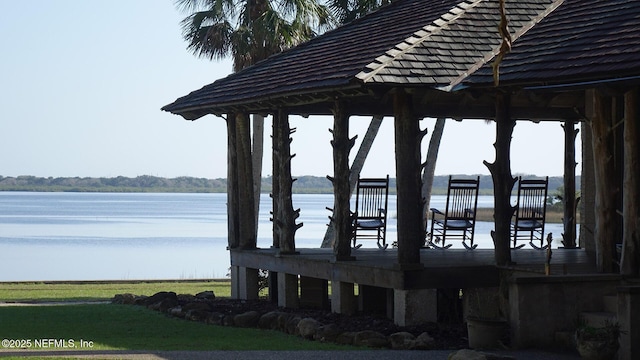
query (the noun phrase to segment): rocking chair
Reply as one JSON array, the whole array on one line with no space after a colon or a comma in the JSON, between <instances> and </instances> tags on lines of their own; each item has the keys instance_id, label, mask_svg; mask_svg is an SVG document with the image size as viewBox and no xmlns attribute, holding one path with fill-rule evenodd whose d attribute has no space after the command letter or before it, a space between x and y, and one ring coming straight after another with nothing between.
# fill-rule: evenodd
<instances>
[{"instance_id":1,"label":"rocking chair","mask_svg":"<svg viewBox=\"0 0 640 360\"><path fill-rule=\"evenodd\" d=\"M357 240L368 239L376 239L378 248L383 249L387 249L386 238L387 212L389 180L388 174L385 178L358 178L355 207L355 212L352 213L353 219L353 244L354 248L359 248L363 244L357 244Z\"/></svg>"},{"instance_id":2,"label":"rocking chair","mask_svg":"<svg viewBox=\"0 0 640 360\"><path fill-rule=\"evenodd\" d=\"M446 206L444 212L431 207L431 231L428 233L426 247L430 247L446 249L452 246L452 244L446 244L446 240L451 239L461 239L464 247L469 250L475 249L477 245L473 243L474 239L475 222L479 187L479 176L474 179L453 179L450 175L447 194ZM469 244L465 243L469 239Z\"/></svg>"},{"instance_id":3,"label":"rocking chair","mask_svg":"<svg viewBox=\"0 0 640 360\"><path fill-rule=\"evenodd\" d=\"M528 179L522 179L520 176L519 180L516 209L512 220L511 229L511 234L513 241L513 249L517 249L522 248L525 244L518 245L518 240L524 240L529 239L529 244L534 248L539 250L546 249L548 245L544 245L544 234L548 181L548 177L540 180ZM540 242L539 246L533 242Z\"/></svg>"}]
</instances>

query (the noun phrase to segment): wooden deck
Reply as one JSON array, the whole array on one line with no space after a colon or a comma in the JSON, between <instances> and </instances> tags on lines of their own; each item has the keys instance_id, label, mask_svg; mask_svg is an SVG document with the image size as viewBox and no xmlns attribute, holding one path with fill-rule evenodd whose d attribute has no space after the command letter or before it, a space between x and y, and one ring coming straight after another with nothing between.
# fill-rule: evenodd
<instances>
[{"instance_id":1,"label":"wooden deck","mask_svg":"<svg viewBox=\"0 0 640 360\"><path fill-rule=\"evenodd\" d=\"M296 250L300 253L293 255L280 255L276 249L236 250L231 251L231 265L249 268L260 269L321 279L396 289L463 288L497 286L499 281L499 271L495 264L493 249L478 249L474 250L456 249L439 250L435 249L421 249L421 266L403 267L397 263L397 252L394 248L385 250L362 248L352 251L355 261L334 261L332 249L305 248ZM553 249L551 264L551 274L575 274L595 272L595 267L591 260L583 249ZM523 274L540 275L544 273L546 251L530 249L512 250L512 260L514 264L508 268Z\"/></svg>"}]
</instances>

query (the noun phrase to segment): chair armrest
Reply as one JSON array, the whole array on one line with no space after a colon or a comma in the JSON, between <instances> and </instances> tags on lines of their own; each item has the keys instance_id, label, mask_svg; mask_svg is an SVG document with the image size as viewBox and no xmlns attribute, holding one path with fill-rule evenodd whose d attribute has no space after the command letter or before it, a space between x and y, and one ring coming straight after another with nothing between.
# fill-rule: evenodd
<instances>
[{"instance_id":1,"label":"chair armrest","mask_svg":"<svg viewBox=\"0 0 640 360\"><path fill-rule=\"evenodd\" d=\"M386 215L386 209L383 208L379 208L378 211L379 216L382 217L384 215Z\"/></svg>"},{"instance_id":2,"label":"chair armrest","mask_svg":"<svg viewBox=\"0 0 640 360\"><path fill-rule=\"evenodd\" d=\"M435 208L431 208L430 211L435 214L444 215L444 213L443 213L437 209Z\"/></svg>"}]
</instances>

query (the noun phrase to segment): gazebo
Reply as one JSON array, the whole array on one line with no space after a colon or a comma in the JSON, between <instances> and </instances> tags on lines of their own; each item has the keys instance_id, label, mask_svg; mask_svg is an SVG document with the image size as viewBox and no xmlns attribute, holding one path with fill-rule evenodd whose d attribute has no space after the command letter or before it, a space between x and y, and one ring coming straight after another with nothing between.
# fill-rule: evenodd
<instances>
[{"instance_id":1,"label":"gazebo","mask_svg":"<svg viewBox=\"0 0 640 360\"><path fill-rule=\"evenodd\" d=\"M210 113L227 119L229 164L228 186L229 242L232 269L233 297L257 298L257 269L269 270L274 280L269 292L280 305L294 307L303 304L328 306L328 282L331 287L331 309L337 312L382 309L400 325L437 320L443 289L470 289L502 286L501 274L510 273L508 317L517 346L529 346L534 340L545 345L554 341L527 333L526 301L518 294L571 284L574 293L590 289L589 299L597 299L621 284L621 275L603 275L575 286L574 279L555 279L550 286L525 270L545 263L545 254L535 250L510 250L509 220L514 210L509 201L515 180L511 174L509 152L512 129L518 119L564 122L566 137L565 191L572 194L575 187L574 125L582 123L583 146L594 145L593 159L583 150L583 221L581 225L581 248L553 251L556 273L614 272L616 243L620 243L623 274L638 277L639 191L637 89L640 78L640 5L630 1L527 0L507 3L504 18L497 0L452 1L399 0L364 17L186 95L162 108L192 121ZM458 119L493 119L496 123L495 163L488 164L494 183L495 209L494 251L437 251L421 249L424 239L420 173L422 168L420 119L428 117ZM348 155L354 141L349 137L349 117L356 115L388 116L394 118L397 194L397 249L352 251L350 246L349 185ZM332 250L295 248L296 215L291 198L290 115L333 115L333 174L329 175L334 187L333 218L337 237ZM248 114L273 114L273 201L274 247L258 250L256 242ZM549 332L564 328L575 310L565 312L561 321L551 310L544 316ZM627 306L638 299L633 290L626 290ZM568 220L564 236L574 237ZM623 198L636 200L624 202L621 218L618 214ZM354 283L359 285L358 306L354 292ZM637 330L630 329L629 338L637 338ZM568 198L568 210L576 200ZM616 241L618 231L625 241Z\"/></svg>"}]
</instances>

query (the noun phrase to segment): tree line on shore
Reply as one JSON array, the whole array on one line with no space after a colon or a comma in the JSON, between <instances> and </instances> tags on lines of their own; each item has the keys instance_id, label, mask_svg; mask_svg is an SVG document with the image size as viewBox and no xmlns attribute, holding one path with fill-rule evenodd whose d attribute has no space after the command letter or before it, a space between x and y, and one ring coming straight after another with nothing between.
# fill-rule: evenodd
<instances>
[{"instance_id":1,"label":"tree line on shore","mask_svg":"<svg viewBox=\"0 0 640 360\"><path fill-rule=\"evenodd\" d=\"M186 177L166 178L147 175L132 177L119 176L115 177L46 177L27 176L7 177L0 175L0 191L67 192L158 192L197 193L218 193L227 191L227 181L223 178L212 179L193 177ZM293 184L293 193L333 193L331 182L326 177L312 176L300 176ZM433 191L434 195L446 194L448 180L448 176L442 175L434 177ZM480 175L480 194L488 195L492 194L492 180L490 175ZM549 177L549 193L552 194L563 185L563 178L559 176ZM264 177L262 181L262 192L270 193L272 186L272 177ZM390 193L395 193L395 178L390 178ZM470 177L470 175L456 175L456 177ZM575 182L580 185L579 175ZM522 176L530 179L535 176Z\"/></svg>"}]
</instances>

